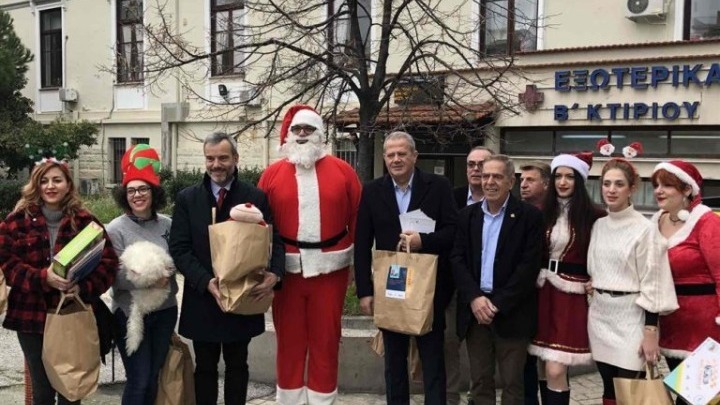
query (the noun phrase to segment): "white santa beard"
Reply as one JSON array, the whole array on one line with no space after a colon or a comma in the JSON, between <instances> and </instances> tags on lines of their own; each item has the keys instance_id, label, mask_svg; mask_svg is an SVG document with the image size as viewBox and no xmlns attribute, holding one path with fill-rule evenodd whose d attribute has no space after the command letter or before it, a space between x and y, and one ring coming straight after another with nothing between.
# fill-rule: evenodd
<instances>
[{"instance_id":1,"label":"white santa beard","mask_svg":"<svg viewBox=\"0 0 720 405\"><path fill-rule=\"evenodd\" d=\"M287 157L290 162L294 164L298 164L306 168L312 167L315 163L318 160L326 154L321 144L321 141L319 136L308 137L308 142L304 144L297 144L297 137L293 136L288 138L286 143L281 146L281 150Z\"/></svg>"}]
</instances>

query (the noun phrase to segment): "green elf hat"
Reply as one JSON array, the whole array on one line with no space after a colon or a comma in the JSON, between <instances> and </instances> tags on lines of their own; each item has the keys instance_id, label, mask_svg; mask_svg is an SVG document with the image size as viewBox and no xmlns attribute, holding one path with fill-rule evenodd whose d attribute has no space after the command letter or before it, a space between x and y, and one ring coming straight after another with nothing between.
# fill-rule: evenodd
<instances>
[{"instance_id":1,"label":"green elf hat","mask_svg":"<svg viewBox=\"0 0 720 405\"><path fill-rule=\"evenodd\" d=\"M160 180L158 173L162 166L159 156L156 150L146 144L138 144L126 151L121 161L121 166L123 173L123 178L122 185L125 186L132 180L141 180L151 185L160 186Z\"/></svg>"}]
</instances>

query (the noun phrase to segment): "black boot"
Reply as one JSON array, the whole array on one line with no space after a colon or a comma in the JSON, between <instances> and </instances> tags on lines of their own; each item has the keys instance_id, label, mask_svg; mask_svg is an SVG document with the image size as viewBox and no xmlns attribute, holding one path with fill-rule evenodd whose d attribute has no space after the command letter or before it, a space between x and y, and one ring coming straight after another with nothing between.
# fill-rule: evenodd
<instances>
[{"instance_id":1,"label":"black boot","mask_svg":"<svg viewBox=\"0 0 720 405\"><path fill-rule=\"evenodd\" d=\"M548 390L547 385L547 381L545 380L539 380L538 383L539 388L541 405L548 405L548 401L547 394Z\"/></svg>"},{"instance_id":2,"label":"black boot","mask_svg":"<svg viewBox=\"0 0 720 405\"><path fill-rule=\"evenodd\" d=\"M548 389L547 392L547 405L569 405L570 401L570 391L559 392Z\"/></svg>"}]
</instances>

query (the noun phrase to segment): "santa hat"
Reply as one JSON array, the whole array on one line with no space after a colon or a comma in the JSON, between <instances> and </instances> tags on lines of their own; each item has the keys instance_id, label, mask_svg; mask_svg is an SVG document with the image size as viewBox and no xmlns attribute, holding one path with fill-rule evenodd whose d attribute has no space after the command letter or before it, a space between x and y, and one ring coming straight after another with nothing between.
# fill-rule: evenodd
<instances>
[{"instance_id":1,"label":"santa hat","mask_svg":"<svg viewBox=\"0 0 720 405\"><path fill-rule=\"evenodd\" d=\"M587 180L593 159L592 156L592 152L581 152L583 153L571 154L562 154L555 157L551 163L551 171L554 172L556 168L562 166L571 168L578 172L582 176L584 180Z\"/></svg>"},{"instance_id":2,"label":"santa hat","mask_svg":"<svg viewBox=\"0 0 720 405\"><path fill-rule=\"evenodd\" d=\"M673 161L662 162L655 166L653 173L663 169L676 176L679 180L688 185L692 188L692 196L699 196L703 179L697 168L693 164L680 160L671 160Z\"/></svg>"},{"instance_id":3,"label":"santa hat","mask_svg":"<svg viewBox=\"0 0 720 405\"><path fill-rule=\"evenodd\" d=\"M158 173L162 166L159 156L156 150L146 144L138 144L126 151L121 161L121 168L123 172L123 178L122 185L125 186L131 181L136 180L142 180L149 184L156 186L160 186L160 180Z\"/></svg>"},{"instance_id":4,"label":"santa hat","mask_svg":"<svg viewBox=\"0 0 720 405\"><path fill-rule=\"evenodd\" d=\"M312 107L305 105L296 105L291 107L284 116L280 131L280 145L283 145L286 141L287 136L289 129L293 126L302 124L312 126L316 128L316 131L320 131L320 133L324 133L323 119Z\"/></svg>"}]
</instances>

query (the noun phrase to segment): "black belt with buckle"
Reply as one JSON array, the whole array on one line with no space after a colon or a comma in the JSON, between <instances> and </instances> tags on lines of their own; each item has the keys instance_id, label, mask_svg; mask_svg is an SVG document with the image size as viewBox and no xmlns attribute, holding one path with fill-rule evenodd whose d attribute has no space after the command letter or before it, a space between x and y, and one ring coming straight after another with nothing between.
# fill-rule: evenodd
<instances>
[{"instance_id":1,"label":"black belt with buckle","mask_svg":"<svg viewBox=\"0 0 720 405\"><path fill-rule=\"evenodd\" d=\"M600 289L596 288L594 290L599 293L602 294L606 294L611 296L612 297L627 296L625 295L639 294L639 292L618 291Z\"/></svg>"},{"instance_id":2,"label":"black belt with buckle","mask_svg":"<svg viewBox=\"0 0 720 405\"><path fill-rule=\"evenodd\" d=\"M715 295L716 288L715 284L710 283L706 284L697 284L675 285L676 295L681 296L687 296L710 295Z\"/></svg>"},{"instance_id":3,"label":"black belt with buckle","mask_svg":"<svg viewBox=\"0 0 720 405\"><path fill-rule=\"evenodd\" d=\"M587 269L586 265L564 262L554 259L550 259L548 263L547 269L552 273L559 274L576 275L587 276Z\"/></svg>"},{"instance_id":4,"label":"black belt with buckle","mask_svg":"<svg viewBox=\"0 0 720 405\"><path fill-rule=\"evenodd\" d=\"M348 234L347 228L342 230L342 232L335 236L326 240L317 242L309 242L299 241L288 238L281 236L281 238L285 244L297 247L303 249L319 249L331 247L335 245Z\"/></svg>"}]
</instances>

